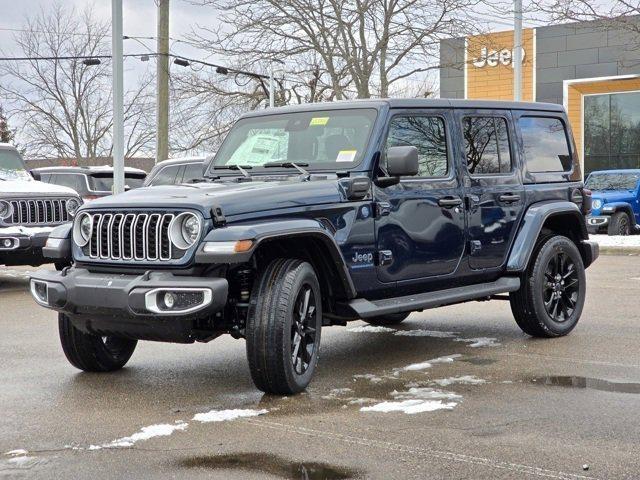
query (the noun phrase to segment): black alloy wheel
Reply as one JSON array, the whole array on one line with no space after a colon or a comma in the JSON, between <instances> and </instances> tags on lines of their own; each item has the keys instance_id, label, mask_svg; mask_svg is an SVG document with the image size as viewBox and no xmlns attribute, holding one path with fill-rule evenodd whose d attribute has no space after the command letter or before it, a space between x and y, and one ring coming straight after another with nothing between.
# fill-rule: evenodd
<instances>
[{"instance_id":1,"label":"black alloy wheel","mask_svg":"<svg viewBox=\"0 0 640 480\"><path fill-rule=\"evenodd\" d=\"M579 292L579 281L576 266L569 256L565 254L562 250L559 250L549 259L545 273L546 282L543 290L545 308L550 317L554 320L559 323L565 322L573 313L577 303Z\"/></svg>"},{"instance_id":2,"label":"black alloy wheel","mask_svg":"<svg viewBox=\"0 0 640 480\"><path fill-rule=\"evenodd\" d=\"M294 316L291 327L291 357L294 370L297 374L302 375L307 371L316 349L316 306L315 295L311 286L304 283L297 297L294 308Z\"/></svg>"}]
</instances>

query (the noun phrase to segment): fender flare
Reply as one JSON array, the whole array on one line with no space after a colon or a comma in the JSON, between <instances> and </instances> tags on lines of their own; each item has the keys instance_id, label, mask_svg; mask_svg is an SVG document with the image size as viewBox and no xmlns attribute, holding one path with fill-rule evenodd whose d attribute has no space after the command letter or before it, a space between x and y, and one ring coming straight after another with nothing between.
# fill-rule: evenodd
<instances>
[{"instance_id":1,"label":"fender flare","mask_svg":"<svg viewBox=\"0 0 640 480\"><path fill-rule=\"evenodd\" d=\"M541 231L546 221L552 217L561 216L571 216L577 219L581 229L576 233L582 244L576 246L581 250L583 242L589 239L584 218L577 204L567 201L549 201L532 205L525 213L519 230L516 236L511 249L507 263L507 272L512 273L517 273L525 271L530 259Z\"/></svg>"},{"instance_id":2,"label":"fender flare","mask_svg":"<svg viewBox=\"0 0 640 480\"><path fill-rule=\"evenodd\" d=\"M609 203L605 203L600 211L603 216L610 216L620 211L623 211L628 214L632 226L636 225L636 220L632 206L627 202L613 202ZM606 207L607 211L603 211ZM612 208L612 210L608 209Z\"/></svg>"},{"instance_id":3,"label":"fender flare","mask_svg":"<svg viewBox=\"0 0 640 480\"><path fill-rule=\"evenodd\" d=\"M55 239L59 240L55 246L51 246L45 245L42 249L43 256L50 259L59 260L72 260L72 232L73 222L69 222L53 229L48 236L49 239Z\"/></svg>"},{"instance_id":4,"label":"fender flare","mask_svg":"<svg viewBox=\"0 0 640 480\"><path fill-rule=\"evenodd\" d=\"M259 248L266 242L284 238L288 239L297 238L301 240L305 238L312 238L321 242L329 254L332 265L337 273L343 288L349 298L354 298L357 294L347 266L341 251L332 234L321 222L314 219L281 219L281 220L244 224L230 225L220 228L215 228L206 235L196 253L195 262L201 264L235 264L249 262ZM250 250L241 253L215 254L204 251L205 244L209 242L231 242L240 240L253 240L253 244Z\"/></svg>"}]
</instances>

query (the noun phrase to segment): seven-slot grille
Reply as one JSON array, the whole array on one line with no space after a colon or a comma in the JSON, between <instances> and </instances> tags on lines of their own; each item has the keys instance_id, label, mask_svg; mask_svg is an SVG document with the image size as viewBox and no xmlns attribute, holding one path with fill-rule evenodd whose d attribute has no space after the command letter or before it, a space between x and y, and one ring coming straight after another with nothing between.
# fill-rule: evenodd
<instances>
[{"instance_id":1,"label":"seven-slot grille","mask_svg":"<svg viewBox=\"0 0 640 480\"><path fill-rule=\"evenodd\" d=\"M4 220L7 224L31 226L32 225L44 225L62 223L72 220L66 209L66 199L18 199L8 201L14 209L11 218Z\"/></svg>"},{"instance_id":2,"label":"seven-slot grille","mask_svg":"<svg viewBox=\"0 0 640 480\"><path fill-rule=\"evenodd\" d=\"M169 226L175 215L171 213L92 213L92 223L93 227L90 240L84 251L91 259L145 261L166 261L172 259L173 251L169 235Z\"/></svg>"}]
</instances>

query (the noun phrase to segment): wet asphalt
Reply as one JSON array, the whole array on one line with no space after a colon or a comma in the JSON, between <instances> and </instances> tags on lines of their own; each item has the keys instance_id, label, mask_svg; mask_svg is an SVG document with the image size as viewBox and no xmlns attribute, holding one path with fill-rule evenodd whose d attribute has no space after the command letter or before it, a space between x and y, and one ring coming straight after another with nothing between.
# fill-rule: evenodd
<instances>
[{"instance_id":1,"label":"wet asphalt","mask_svg":"<svg viewBox=\"0 0 640 480\"><path fill-rule=\"evenodd\" d=\"M315 379L305 394L284 398L264 396L253 387L245 358L244 341L223 337L209 344L179 345L141 342L125 370L103 375L79 373L67 363L58 344L56 314L35 306L27 292L26 268L0 269L0 478L156 478L300 478L307 479L372 478L574 479L595 478L640 478L640 256L604 256L588 272L588 299L581 322L569 337L540 341L523 335L513 320L507 302L470 303L414 314L395 331L374 332L356 328L364 322L324 329L320 363ZM238 409L264 414L222 422L202 423L191 419L198 413ZM173 431L171 435L129 439L132 446L109 445L153 425ZM401 407L430 406L436 410L417 413L368 411ZM430 366L404 367L442 357Z\"/></svg>"}]
</instances>

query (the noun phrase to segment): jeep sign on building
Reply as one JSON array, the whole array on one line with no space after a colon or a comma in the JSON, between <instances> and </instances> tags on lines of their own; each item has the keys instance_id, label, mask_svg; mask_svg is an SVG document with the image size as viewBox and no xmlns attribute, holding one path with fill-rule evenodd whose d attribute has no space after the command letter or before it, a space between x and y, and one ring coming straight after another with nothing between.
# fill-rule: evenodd
<instances>
[{"instance_id":1,"label":"jeep sign on building","mask_svg":"<svg viewBox=\"0 0 640 480\"><path fill-rule=\"evenodd\" d=\"M524 29L523 34L523 100L563 104L567 109L585 175L594 170L624 168L640 168L640 35L632 33L634 24L640 32L640 17L630 17L625 20L631 27L621 28L619 24L604 25L600 22L588 22ZM513 31L508 31L470 37L445 40L441 42L440 90L442 98L496 99L513 100Z\"/></svg>"}]
</instances>

